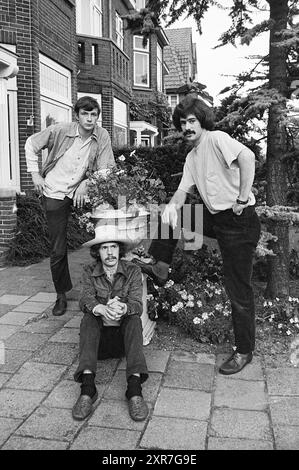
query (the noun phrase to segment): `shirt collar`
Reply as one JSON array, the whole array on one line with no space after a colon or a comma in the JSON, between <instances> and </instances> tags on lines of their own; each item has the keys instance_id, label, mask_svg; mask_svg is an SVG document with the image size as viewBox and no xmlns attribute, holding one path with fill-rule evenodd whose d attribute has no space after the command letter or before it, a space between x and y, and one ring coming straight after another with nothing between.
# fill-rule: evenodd
<instances>
[{"instance_id":1,"label":"shirt collar","mask_svg":"<svg viewBox=\"0 0 299 470\"><path fill-rule=\"evenodd\" d=\"M104 272L103 266L101 262L97 262L92 273L92 276L95 277L105 275L105 270ZM121 260L119 260L117 269L115 275L116 275L119 273L127 277L127 272L126 268L124 264Z\"/></svg>"},{"instance_id":2,"label":"shirt collar","mask_svg":"<svg viewBox=\"0 0 299 470\"><path fill-rule=\"evenodd\" d=\"M79 127L77 123L72 121L68 134L69 137L78 137L79 135ZM99 127L96 125L93 130L91 137L98 141L98 136L99 138L98 131Z\"/></svg>"}]
</instances>

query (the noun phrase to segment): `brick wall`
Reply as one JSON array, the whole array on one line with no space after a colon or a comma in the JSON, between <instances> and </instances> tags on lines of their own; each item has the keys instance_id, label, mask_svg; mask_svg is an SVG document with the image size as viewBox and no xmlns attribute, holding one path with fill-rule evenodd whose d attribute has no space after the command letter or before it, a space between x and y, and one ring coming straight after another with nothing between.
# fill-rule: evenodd
<instances>
[{"instance_id":1,"label":"brick wall","mask_svg":"<svg viewBox=\"0 0 299 470\"><path fill-rule=\"evenodd\" d=\"M13 210L16 200L14 191L5 189L6 190L0 189L0 266L5 262L5 258L7 250L9 243L14 237L15 231L17 214Z\"/></svg>"},{"instance_id":2,"label":"brick wall","mask_svg":"<svg viewBox=\"0 0 299 470\"><path fill-rule=\"evenodd\" d=\"M18 93L18 118L21 190L32 188L31 176L27 173L24 149L25 141L31 134L40 130L40 92L39 69L39 53L43 54L70 70L72 74L72 95L73 103L76 99L77 73L77 53L76 30L75 7L73 2L68 0L41 0L37 1L25 0L0 0L0 43L16 45L18 58L19 73L17 77ZM27 126L27 121L32 113L34 117L34 123L32 127Z\"/></svg>"}]
</instances>

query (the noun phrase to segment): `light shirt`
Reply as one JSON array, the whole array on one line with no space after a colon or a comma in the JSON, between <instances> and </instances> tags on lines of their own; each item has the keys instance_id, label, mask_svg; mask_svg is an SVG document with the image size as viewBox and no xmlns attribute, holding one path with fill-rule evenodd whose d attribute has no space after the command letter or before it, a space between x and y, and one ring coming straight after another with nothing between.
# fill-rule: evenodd
<instances>
[{"instance_id":1,"label":"light shirt","mask_svg":"<svg viewBox=\"0 0 299 470\"><path fill-rule=\"evenodd\" d=\"M96 137L92 134L89 138L84 141L80 135L77 127L76 136L72 145L57 162L53 169L48 172L45 178L44 195L47 197L55 199L63 200L66 196L72 199L75 191L82 180L87 169L90 149L92 139Z\"/></svg>"},{"instance_id":2,"label":"light shirt","mask_svg":"<svg viewBox=\"0 0 299 470\"><path fill-rule=\"evenodd\" d=\"M247 147L234 139L224 132L220 131L208 131L204 129L198 146L192 149L186 157L182 178L178 188L187 193L193 185L196 185L202 199L208 210L213 214L232 208L240 193L240 172L237 157L244 150L251 152ZM249 193L249 205L255 205L255 198L252 192Z\"/></svg>"}]
</instances>

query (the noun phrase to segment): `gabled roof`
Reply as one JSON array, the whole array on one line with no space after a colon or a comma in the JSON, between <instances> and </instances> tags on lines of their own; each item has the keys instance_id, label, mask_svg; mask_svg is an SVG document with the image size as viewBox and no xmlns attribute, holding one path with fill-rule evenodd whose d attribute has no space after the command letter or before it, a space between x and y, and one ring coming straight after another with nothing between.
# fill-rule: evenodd
<instances>
[{"instance_id":1,"label":"gabled roof","mask_svg":"<svg viewBox=\"0 0 299 470\"><path fill-rule=\"evenodd\" d=\"M165 85L166 89L178 88L189 81L189 64L192 63L192 74L193 70L194 62L196 59L193 54L194 48L192 41L192 28L181 28L177 29L166 29L164 30L167 36L170 45L164 48L164 59L169 69L169 75L165 75Z\"/></svg>"}]
</instances>

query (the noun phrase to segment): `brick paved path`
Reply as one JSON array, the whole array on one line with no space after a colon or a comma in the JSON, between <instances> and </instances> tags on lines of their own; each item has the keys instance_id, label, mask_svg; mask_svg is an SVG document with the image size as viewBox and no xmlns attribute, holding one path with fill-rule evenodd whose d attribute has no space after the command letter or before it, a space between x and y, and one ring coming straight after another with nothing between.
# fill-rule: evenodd
<instances>
[{"instance_id":1,"label":"brick paved path","mask_svg":"<svg viewBox=\"0 0 299 470\"><path fill-rule=\"evenodd\" d=\"M17 267L1 269L0 274L0 449L52 449L181 449L185 450L218 449L299 449L299 369L294 367L274 368L266 367L263 358L257 358L240 373L234 376L227 377L217 374L217 365L224 359L225 355L193 354L180 350L173 352L160 350L149 344L145 350L150 376L143 388L144 396L150 407L150 414L147 421L137 424L129 418L124 394L125 388L125 360L99 361L96 381L99 393L94 414L82 423L72 420L71 409L77 398L81 387L72 380L78 359L79 324L82 316L76 301L82 264L89 260L87 250L82 249L70 254L71 271L74 282L73 299L68 302L68 312L62 317L53 317L50 312L55 300L49 269L49 260L24 268Z\"/></svg>"}]
</instances>

